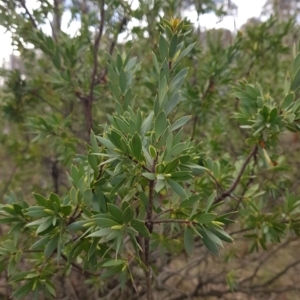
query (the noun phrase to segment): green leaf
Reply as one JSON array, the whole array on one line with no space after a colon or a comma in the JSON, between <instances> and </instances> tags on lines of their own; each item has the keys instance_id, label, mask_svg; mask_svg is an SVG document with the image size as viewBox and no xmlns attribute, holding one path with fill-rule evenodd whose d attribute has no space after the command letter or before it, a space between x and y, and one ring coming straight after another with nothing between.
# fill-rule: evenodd
<instances>
[{"instance_id":1,"label":"green leaf","mask_svg":"<svg viewBox=\"0 0 300 300\"><path fill-rule=\"evenodd\" d=\"M15 245L13 241L11 240L6 240L2 242L1 245L4 248L8 250L12 253L17 252L18 250Z\"/></svg>"},{"instance_id":2,"label":"green leaf","mask_svg":"<svg viewBox=\"0 0 300 300\"><path fill-rule=\"evenodd\" d=\"M56 205L57 205L58 209L59 208L61 204L61 200L57 194L53 193L51 193L49 199L50 201L54 206L55 209ZM57 204L55 205L53 204Z\"/></svg>"},{"instance_id":3,"label":"green leaf","mask_svg":"<svg viewBox=\"0 0 300 300\"><path fill-rule=\"evenodd\" d=\"M203 242L205 246L206 246L208 250L217 255L219 255L219 250L217 244L214 242L209 238L204 230L203 231L201 230L200 232L203 238Z\"/></svg>"},{"instance_id":4,"label":"green leaf","mask_svg":"<svg viewBox=\"0 0 300 300\"><path fill-rule=\"evenodd\" d=\"M216 191L214 191L210 196L207 201L206 207L205 211L208 212L214 201L216 196Z\"/></svg>"},{"instance_id":5,"label":"green leaf","mask_svg":"<svg viewBox=\"0 0 300 300\"><path fill-rule=\"evenodd\" d=\"M27 272L19 272L11 276L10 281L13 282L23 281L26 277L26 276L32 272L29 271L25 271Z\"/></svg>"},{"instance_id":6,"label":"green leaf","mask_svg":"<svg viewBox=\"0 0 300 300\"><path fill-rule=\"evenodd\" d=\"M180 93L178 92L177 92L173 94L167 105L166 110L166 115L169 115L177 105L179 102Z\"/></svg>"},{"instance_id":7,"label":"green leaf","mask_svg":"<svg viewBox=\"0 0 300 300\"><path fill-rule=\"evenodd\" d=\"M43 237L33 244L30 248L31 250L35 250L40 248L49 242L49 241L51 237L50 235L47 235Z\"/></svg>"},{"instance_id":8,"label":"green leaf","mask_svg":"<svg viewBox=\"0 0 300 300\"><path fill-rule=\"evenodd\" d=\"M12 295L11 298L23 298L29 294L33 287L34 281L35 280L31 280L29 281L25 284L17 289Z\"/></svg>"},{"instance_id":9,"label":"green leaf","mask_svg":"<svg viewBox=\"0 0 300 300\"><path fill-rule=\"evenodd\" d=\"M176 64L174 64L173 68L175 68L179 61L189 53L194 47L196 43L192 43L194 44L189 45L186 49L182 51L176 59L175 62L176 60Z\"/></svg>"},{"instance_id":10,"label":"green leaf","mask_svg":"<svg viewBox=\"0 0 300 300\"><path fill-rule=\"evenodd\" d=\"M91 131L90 135L90 139L92 147L93 152L95 153L99 152L99 148L96 137L93 131Z\"/></svg>"},{"instance_id":11,"label":"green leaf","mask_svg":"<svg viewBox=\"0 0 300 300\"><path fill-rule=\"evenodd\" d=\"M232 237L223 230L218 228L210 228L211 231L218 237L222 240L229 243L232 243L233 241Z\"/></svg>"},{"instance_id":12,"label":"green leaf","mask_svg":"<svg viewBox=\"0 0 300 300\"><path fill-rule=\"evenodd\" d=\"M159 49L161 60L169 59L168 58L168 44L164 37L161 35L160 34L159 41Z\"/></svg>"},{"instance_id":13,"label":"green leaf","mask_svg":"<svg viewBox=\"0 0 300 300\"><path fill-rule=\"evenodd\" d=\"M123 222L123 213L120 208L113 204L109 203L108 204L108 210L110 214L118 223L122 224Z\"/></svg>"},{"instance_id":14,"label":"green leaf","mask_svg":"<svg viewBox=\"0 0 300 300\"><path fill-rule=\"evenodd\" d=\"M132 221L132 220L134 216L134 214L133 209L129 206L124 210L123 215L123 220L125 224L127 224Z\"/></svg>"},{"instance_id":15,"label":"green leaf","mask_svg":"<svg viewBox=\"0 0 300 300\"><path fill-rule=\"evenodd\" d=\"M53 297L56 297L56 294L55 289L52 283L48 280L46 280L44 284L45 284L46 288Z\"/></svg>"},{"instance_id":16,"label":"green leaf","mask_svg":"<svg viewBox=\"0 0 300 300\"><path fill-rule=\"evenodd\" d=\"M152 51L152 59L155 69L158 75L160 72L160 70L156 56Z\"/></svg>"},{"instance_id":17,"label":"green leaf","mask_svg":"<svg viewBox=\"0 0 300 300\"><path fill-rule=\"evenodd\" d=\"M291 88L292 91L297 91L299 89L300 85L300 68L299 68L296 73L292 81Z\"/></svg>"},{"instance_id":18,"label":"green leaf","mask_svg":"<svg viewBox=\"0 0 300 300\"><path fill-rule=\"evenodd\" d=\"M72 206L70 205L63 205L65 206L61 206L60 210L64 216L69 216L71 214L72 210Z\"/></svg>"},{"instance_id":19,"label":"green leaf","mask_svg":"<svg viewBox=\"0 0 300 300\"><path fill-rule=\"evenodd\" d=\"M85 227L83 225L89 222L88 220L82 220L75 222L68 225L68 229L73 230L81 230Z\"/></svg>"},{"instance_id":20,"label":"green leaf","mask_svg":"<svg viewBox=\"0 0 300 300\"><path fill-rule=\"evenodd\" d=\"M37 206L33 206L35 207L31 207L27 210L26 215L30 216L31 217L45 217L49 216L49 213L45 212L45 208L43 207Z\"/></svg>"},{"instance_id":21,"label":"green leaf","mask_svg":"<svg viewBox=\"0 0 300 300\"><path fill-rule=\"evenodd\" d=\"M138 219L134 218L130 223L133 228L143 237L149 237L150 235L150 234L147 227L146 228L145 222Z\"/></svg>"},{"instance_id":22,"label":"green leaf","mask_svg":"<svg viewBox=\"0 0 300 300\"><path fill-rule=\"evenodd\" d=\"M151 127L152 122L154 114L155 113L151 112L150 113L147 117L142 124L141 129L141 136L144 137L147 132L148 132Z\"/></svg>"},{"instance_id":23,"label":"green leaf","mask_svg":"<svg viewBox=\"0 0 300 300\"><path fill-rule=\"evenodd\" d=\"M123 268L123 265L118 265L116 266L111 268L106 271L105 272L101 274L100 279L103 280L113 276L114 275L119 274Z\"/></svg>"},{"instance_id":24,"label":"green leaf","mask_svg":"<svg viewBox=\"0 0 300 300\"><path fill-rule=\"evenodd\" d=\"M119 81L120 89L123 95L124 95L126 90L126 86L127 80L126 75L123 69L120 72L120 76Z\"/></svg>"},{"instance_id":25,"label":"green leaf","mask_svg":"<svg viewBox=\"0 0 300 300\"><path fill-rule=\"evenodd\" d=\"M139 162L142 158L142 143L141 138L137 132L136 132L132 138L130 142L130 146L133 154L135 158L139 160Z\"/></svg>"},{"instance_id":26,"label":"green leaf","mask_svg":"<svg viewBox=\"0 0 300 300\"><path fill-rule=\"evenodd\" d=\"M186 252L191 256L193 254L195 246L194 236L192 228L188 226L186 226L184 233L184 244Z\"/></svg>"},{"instance_id":27,"label":"green leaf","mask_svg":"<svg viewBox=\"0 0 300 300\"><path fill-rule=\"evenodd\" d=\"M0 218L0 224L6 224L11 225L12 222L18 222L21 220L17 217L3 217L5 218Z\"/></svg>"},{"instance_id":28,"label":"green leaf","mask_svg":"<svg viewBox=\"0 0 300 300\"><path fill-rule=\"evenodd\" d=\"M177 129L182 127L190 120L191 116L185 116L181 118L174 122L171 127L171 131L173 131Z\"/></svg>"},{"instance_id":29,"label":"green leaf","mask_svg":"<svg viewBox=\"0 0 300 300\"><path fill-rule=\"evenodd\" d=\"M89 188L85 190L83 194L84 203L88 206L90 206L92 203L93 198L93 194L92 189Z\"/></svg>"},{"instance_id":30,"label":"green leaf","mask_svg":"<svg viewBox=\"0 0 300 300\"><path fill-rule=\"evenodd\" d=\"M16 259L15 261L14 256L11 256L10 261L7 267L7 272L9 276L10 276L15 273L17 264Z\"/></svg>"},{"instance_id":31,"label":"green leaf","mask_svg":"<svg viewBox=\"0 0 300 300\"><path fill-rule=\"evenodd\" d=\"M205 213L201 215L197 218L197 221L201 224L205 224L210 223L215 220L215 219L217 215L212 213Z\"/></svg>"},{"instance_id":32,"label":"green leaf","mask_svg":"<svg viewBox=\"0 0 300 300\"><path fill-rule=\"evenodd\" d=\"M285 110L286 109L292 104L295 99L295 95L292 91L291 93L288 93L285 97L281 105L281 109Z\"/></svg>"},{"instance_id":33,"label":"green leaf","mask_svg":"<svg viewBox=\"0 0 300 300\"><path fill-rule=\"evenodd\" d=\"M44 252L45 257L49 257L56 249L58 244L59 238L59 234L56 234L55 236L51 238L51 239L47 245Z\"/></svg>"},{"instance_id":34,"label":"green leaf","mask_svg":"<svg viewBox=\"0 0 300 300\"><path fill-rule=\"evenodd\" d=\"M173 191L180 196L184 198L187 198L187 196L183 188L180 184L173 180L169 178L167 178L167 181Z\"/></svg>"},{"instance_id":35,"label":"green leaf","mask_svg":"<svg viewBox=\"0 0 300 300\"><path fill-rule=\"evenodd\" d=\"M120 133L115 130L111 130L111 132L109 133L107 133L107 135L109 139L117 148L121 150L126 151L123 146L121 142L122 136Z\"/></svg>"},{"instance_id":36,"label":"green leaf","mask_svg":"<svg viewBox=\"0 0 300 300\"><path fill-rule=\"evenodd\" d=\"M116 148L115 147L113 143L110 143L112 142L102 137L98 136L96 137L97 139L100 143L101 144L107 148L112 150Z\"/></svg>"},{"instance_id":37,"label":"green leaf","mask_svg":"<svg viewBox=\"0 0 300 300\"><path fill-rule=\"evenodd\" d=\"M180 171L172 173L171 172L171 176L170 178L176 181L183 182L183 181L187 181L193 178L193 176L192 176L190 171Z\"/></svg>"},{"instance_id":38,"label":"green leaf","mask_svg":"<svg viewBox=\"0 0 300 300\"><path fill-rule=\"evenodd\" d=\"M164 132L168 124L166 115L164 111L161 111L157 117L155 121L155 134L157 141L160 137Z\"/></svg>"},{"instance_id":39,"label":"green leaf","mask_svg":"<svg viewBox=\"0 0 300 300\"><path fill-rule=\"evenodd\" d=\"M207 228L203 230L206 232L208 238L215 243L221 246L223 246L221 239L211 231Z\"/></svg>"},{"instance_id":40,"label":"green leaf","mask_svg":"<svg viewBox=\"0 0 300 300\"><path fill-rule=\"evenodd\" d=\"M256 185L251 186L246 192L244 196L244 197L248 198L246 197L250 197L254 195L259 188L259 184L254 184Z\"/></svg>"},{"instance_id":41,"label":"green leaf","mask_svg":"<svg viewBox=\"0 0 300 300\"><path fill-rule=\"evenodd\" d=\"M174 34L172 38L170 43L169 54L170 59L172 59L176 52L178 43L178 35L176 34Z\"/></svg>"},{"instance_id":42,"label":"green leaf","mask_svg":"<svg viewBox=\"0 0 300 300\"><path fill-rule=\"evenodd\" d=\"M35 193L33 193L33 195L35 199L40 206L44 206L45 208L49 208L49 203L48 199L47 199L43 196L39 194Z\"/></svg>"},{"instance_id":43,"label":"green leaf","mask_svg":"<svg viewBox=\"0 0 300 300\"><path fill-rule=\"evenodd\" d=\"M120 225L120 224L110 218L102 217L96 217L96 215L93 219L96 224L101 228L101 227L104 228L110 227L109 228L113 226Z\"/></svg>"},{"instance_id":44,"label":"green leaf","mask_svg":"<svg viewBox=\"0 0 300 300\"><path fill-rule=\"evenodd\" d=\"M151 180L156 180L156 174L152 173L150 173L144 172L146 173L142 173L142 177L143 176L148 179Z\"/></svg>"},{"instance_id":45,"label":"green leaf","mask_svg":"<svg viewBox=\"0 0 300 300\"><path fill-rule=\"evenodd\" d=\"M166 95L167 91L167 81L166 77L164 77L160 80L159 85L158 100L159 100L158 105L159 103L158 109L160 108ZM155 112L156 116L158 112Z\"/></svg>"},{"instance_id":46,"label":"green leaf","mask_svg":"<svg viewBox=\"0 0 300 300\"><path fill-rule=\"evenodd\" d=\"M171 82L170 87L170 89L175 88L180 88L183 83L184 80L189 68L184 68L186 69L183 69L175 76Z\"/></svg>"},{"instance_id":47,"label":"green leaf","mask_svg":"<svg viewBox=\"0 0 300 300\"><path fill-rule=\"evenodd\" d=\"M126 261L118 259L116 260L110 260L106 262L101 266L104 267L111 267L119 265L123 265L127 262Z\"/></svg>"},{"instance_id":48,"label":"green leaf","mask_svg":"<svg viewBox=\"0 0 300 300\"><path fill-rule=\"evenodd\" d=\"M165 162L170 162L168 161L174 160L183 152L186 146L186 143L180 143L176 145L174 145L174 146L166 155L164 159Z\"/></svg>"},{"instance_id":49,"label":"green leaf","mask_svg":"<svg viewBox=\"0 0 300 300\"><path fill-rule=\"evenodd\" d=\"M165 180L157 180L155 186L155 188L154 188L157 193L165 187Z\"/></svg>"},{"instance_id":50,"label":"green leaf","mask_svg":"<svg viewBox=\"0 0 300 300\"><path fill-rule=\"evenodd\" d=\"M151 145L149 147L149 152L152 158L155 159L157 155L156 149Z\"/></svg>"},{"instance_id":51,"label":"green leaf","mask_svg":"<svg viewBox=\"0 0 300 300\"><path fill-rule=\"evenodd\" d=\"M105 228L98 230L88 235L87 237L102 237L107 236L111 233L115 231L114 230L110 228Z\"/></svg>"},{"instance_id":52,"label":"green leaf","mask_svg":"<svg viewBox=\"0 0 300 300\"><path fill-rule=\"evenodd\" d=\"M293 67L293 72L294 76L295 76L300 67L300 52L299 52L294 60Z\"/></svg>"},{"instance_id":53,"label":"green leaf","mask_svg":"<svg viewBox=\"0 0 300 300\"><path fill-rule=\"evenodd\" d=\"M37 229L36 233L37 231L37 235L38 234L46 230L47 229L52 225L53 217L45 217L47 218L43 218L43 221Z\"/></svg>"}]
</instances>

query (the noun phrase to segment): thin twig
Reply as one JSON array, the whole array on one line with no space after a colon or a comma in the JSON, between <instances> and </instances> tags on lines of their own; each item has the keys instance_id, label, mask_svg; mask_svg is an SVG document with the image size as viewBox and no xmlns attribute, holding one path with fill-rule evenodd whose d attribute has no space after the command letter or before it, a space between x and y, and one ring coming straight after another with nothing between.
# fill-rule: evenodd
<instances>
[{"instance_id":1,"label":"thin twig","mask_svg":"<svg viewBox=\"0 0 300 300\"><path fill-rule=\"evenodd\" d=\"M71 261L71 265L76 269L82 273L85 274L92 276L99 276L102 274L98 273L93 273L87 270L81 269L83 268L76 263L72 262ZM63 254L61 254L61 257L67 262L68 262L68 258Z\"/></svg>"},{"instance_id":2,"label":"thin twig","mask_svg":"<svg viewBox=\"0 0 300 300\"><path fill-rule=\"evenodd\" d=\"M261 267L276 253L281 249L285 247L295 239L292 239L288 240L279 246L274 250L267 255L267 256L262 258L259 262L252 275L246 278L239 283L240 285L244 283L244 282L251 281L254 279L258 272Z\"/></svg>"},{"instance_id":3,"label":"thin twig","mask_svg":"<svg viewBox=\"0 0 300 300\"><path fill-rule=\"evenodd\" d=\"M32 15L29 11L26 5L26 4L25 0L21 0L20 2L22 6L25 10L26 14L28 15L31 22L34 28L36 29L38 28L35 20Z\"/></svg>"},{"instance_id":4,"label":"thin twig","mask_svg":"<svg viewBox=\"0 0 300 300\"><path fill-rule=\"evenodd\" d=\"M250 288L257 288L264 287L270 285L282 276L290 269L294 267L299 264L300 264L300 259L288 265L280 272L275 275L267 281L264 283L260 285L253 286Z\"/></svg>"},{"instance_id":5,"label":"thin twig","mask_svg":"<svg viewBox=\"0 0 300 300\"><path fill-rule=\"evenodd\" d=\"M144 262L147 268L146 273L147 296L147 300L152 300L152 295L151 276L152 278L151 270L149 264L149 257L150 237L146 237L144 240L144 253L145 251L144 258ZM149 180L149 200L148 205L146 211L146 220L145 224L147 227L151 235L153 228L153 221L152 216L153 212L154 190L154 188L155 180ZM155 173L156 166L158 158L158 153L156 157L157 158L155 158L151 167L151 173Z\"/></svg>"},{"instance_id":6,"label":"thin twig","mask_svg":"<svg viewBox=\"0 0 300 300\"><path fill-rule=\"evenodd\" d=\"M157 219L162 215L173 211L175 209L167 209L157 214L153 219L156 220Z\"/></svg>"},{"instance_id":7,"label":"thin twig","mask_svg":"<svg viewBox=\"0 0 300 300\"><path fill-rule=\"evenodd\" d=\"M193 221L188 220L176 219L166 219L162 220L152 221L153 224L169 223L173 223L190 224L197 225L200 223Z\"/></svg>"},{"instance_id":8,"label":"thin twig","mask_svg":"<svg viewBox=\"0 0 300 300\"><path fill-rule=\"evenodd\" d=\"M213 92L214 86L214 79L215 78L211 77L210 76L208 85L207 87L203 94L201 99L203 100L201 101L205 100L205 99L212 90ZM195 133L197 121L198 121L198 116L195 116L193 122L193 127L192 131L191 140L194 140Z\"/></svg>"},{"instance_id":9,"label":"thin twig","mask_svg":"<svg viewBox=\"0 0 300 300\"><path fill-rule=\"evenodd\" d=\"M121 32L126 24L128 20L129 19L125 16L124 16L121 21L119 25L118 29L111 43L108 54L112 55L116 45L118 37ZM104 70L101 72L102 74L99 78L98 82L101 82L106 80L105 78L107 74L108 70L107 65Z\"/></svg>"},{"instance_id":10,"label":"thin twig","mask_svg":"<svg viewBox=\"0 0 300 300\"><path fill-rule=\"evenodd\" d=\"M106 300L110 300L112 295L117 291L120 289L121 289L121 284L116 285L113 289L112 288L109 292L109 293L102 298L101 299L103 300L108 299Z\"/></svg>"},{"instance_id":11,"label":"thin twig","mask_svg":"<svg viewBox=\"0 0 300 300\"><path fill-rule=\"evenodd\" d=\"M100 10L100 19L98 32L95 38L93 50L94 51L93 56L93 69L92 71L90 84L89 93L87 96L83 97L80 93L76 93L76 95L82 102L84 110L84 112L86 120L88 136L89 136L93 126L92 107L94 99L94 87L97 82L96 78L98 66L98 52L100 44L101 39L103 34L104 25L105 21L105 10L104 8L105 4L105 0L102 0L102 4Z\"/></svg>"},{"instance_id":12,"label":"thin twig","mask_svg":"<svg viewBox=\"0 0 300 300\"><path fill-rule=\"evenodd\" d=\"M210 171L206 171L207 174L212 178L216 185L220 190L223 194L224 190L221 185L213 175Z\"/></svg>"},{"instance_id":13,"label":"thin twig","mask_svg":"<svg viewBox=\"0 0 300 300\"><path fill-rule=\"evenodd\" d=\"M16 164L11 173L7 181L4 185L3 189L0 195L0 198L3 198L7 192L12 182L14 177L18 170L19 166L19 164ZM25 148L21 153L22 155L27 152L29 147L29 143L28 143Z\"/></svg>"},{"instance_id":14,"label":"thin twig","mask_svg":"<svg viewBox=\"0 0 300 300\"><path fill-rule=\"evenodd\" d=\"M98 52L100 44L101 39L103 34L104 25L105 17L105 10L104 8L105 4L105 0L102 0L101 10L100 17L101 18L100 20L98 33L95 39L94 46L94 64L92 73L91 77L90 90L89 97L91 102L93 102L93 91L96 80L96 77L98 65L98 61L97 56L98 58Z\"/></svg>"},{"instance_id":15,"label":"thin twig","mask_svg":"<svg viewBox=\"0 0 300 300\"><path fill-rule=\"evenodd\" d=\"M215 199L214 203L218 203L220 202L227 197L231 195L231 194L235 189L239 183L244 172L246 168L253 156L255 156L258 150L258 146L256 145L255 145L243 164L239 173L238 174L238 175L232 183L228 190L227 190L220 195L220 196Z\"/></svg>"}]
</instances>

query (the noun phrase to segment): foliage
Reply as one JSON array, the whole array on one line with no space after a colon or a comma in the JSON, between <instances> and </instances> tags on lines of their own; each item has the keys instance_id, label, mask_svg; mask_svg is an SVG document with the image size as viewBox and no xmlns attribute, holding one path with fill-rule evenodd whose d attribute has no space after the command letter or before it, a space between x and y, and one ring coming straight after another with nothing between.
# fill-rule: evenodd
<instances>
[{"instance_id":1,"label":"foliage","mask_svg":"<svg viewBox=\"0 0 300 300\"><path fill-rule=\"evenodd\" d=\"M283 41L295 26L292 21L280 23L273 17L264 23L244 28L226 48L215 32L207 32L202 45L188 20L167 17L177 12L175 3L143 2L134 12L128 2L116 1L89 3L86 7L73 5L71 10L74 21L80 15L81 25L77 35L69 36L60 29L63 3L51 5L42 1L40 7L30 13L24 2L2 0L3 17L0 23L13 33L13 40L22 57L23 70L1 70L6 82L0 94L2 113L12 133L3 133L1 139L15 166L10 179L3 187L4 200L0 209L0 222L5 232L0 241L0 270L7 273L14 298L56 298L61 291L55 280L57 273L67 278L79 271L96 295L110 297L110 284L115 282L117 287L133 299L135 294L150 300L160 294L160 281L166 283L169 277L164 275L164 262L170 263L185 253L198 259L221 255L228 261L243 258L242 252L232 243L234 234L243 234L248 256L255 251L267 251L273 244L284 243L299 236L299 189L294 187L296 176L292 165L288 166L289 156L281 152L279 146L287 131L296 132L300 131L300 54L294 46L292 67L290 45ZM282 275L267 278L264 284L251 284L259 269L240 280L233 270L228 270L224 273L221 266L219 272L228 287L220 292L209 272L202 271L208 279L188 297L205 296L248 291L250 286L256 293L268 287ZM148 20L146 29L139 26L132 29L132 41L118 43L118 37L125 29L131 17ZM40 177L52 177L44 188L28 176L29 167ZM53 13L52 36L46 34L41 27L49 13ZM213 9L220 13L217 1L208 1L197 13ZM26 186L24 194L7 191L23 182ZM148 14L151 9L158 13L162 10L166 17L155 20ZM162 296L176 299L177 291L161 291ZM40 170L34 166L37 162L42 165L45 159L47 168ZM201 289L206 284L213 284L206 295ZM13 177L18 171L25 176ZM196 4L187 0L187 6ZM143 38L146 31L150 38Z\"/></svg>"}]
</instances>

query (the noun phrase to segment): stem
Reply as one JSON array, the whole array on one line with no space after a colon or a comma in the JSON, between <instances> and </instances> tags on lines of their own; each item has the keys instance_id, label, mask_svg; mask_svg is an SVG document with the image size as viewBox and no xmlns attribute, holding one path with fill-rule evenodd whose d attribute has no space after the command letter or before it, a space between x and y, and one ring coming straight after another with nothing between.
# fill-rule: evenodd
<instances>
[{"instance_id":1,"label":"stem","mask_svg":"<svg viewBox=\"0 0 300 300\"><path fill-rule=\"evenodd\" d=\"M101 4L100 13L100 19L98 32L95 38L93 52L94 50L93 57L93 68L91 76L90 86L89 91L89 95L88 95L84 97L79 97L79 95L77 95L81 100L83 105L83 109L86 120L87 131L89 136L92 129L93 125L92 106L94 101L94 86L95 86L97 82L96 78L98 67L98 52L100 44L101 39L103 34L105 17L105 0L102 0Z\"/></svg>"},{"instance_id":2,"label":"stem","mask_svg":"<svg viewBox=\"0 0 300 300\"><path fill-rule=\"evenodd\" d=\"M35 29L37 29L37 25L36 21L33 16L29 11L26 5L26 4L25 0L21 0L20 2L22 6L25 10L26 14L27 14L30 20L30 21Z\"/></svg>"},{"instance_id":3,"label":"stem","mask_svg":"<svg viewBox=\"0 0 300 300\"><path fill-rule=\"evenodd\" d=\"M200 223L188 220L176 219L163 219L165 220L152 221L152 224L170 223L174 223L191 224L197 225Z\"/></svg>"},{"instance_id":4,"label":"stem","mask_svg":"<svg viewBox=\"0 0 300 300\"><path fill-rule=\"evenodd\" d=\"M258 150L258 146L256 144L246 159L238 175L231 185L228 190L224 191L220 196L215 199L214 203L218 203L220 202L228 196L232 195L231 194L235 189L240 181L243 174L252 157L255 156Z\"/></svg>"},{"instance_id":5,"label":"stem","mask_svg":"<svg viewBox=\"0 0 300 300\"><path fill-rule=\"evenodd\" d=\"M147 300L153 300L152 295L151 278L152 276L151 271L149 265L149 251L150 237L146 237L144 240L144 251L145 255L144 258L144 262L147 268L146 275L147 296ZM153 180L149 180L149 201L148 206L146 212L146 220L145 224L151 235L153 228L153 221L152 217L153 209L154 191L154 187L155 181ZM151 168L151 172L155 174L155 170L158 156L157 156L154 161Z\"/></svg>"},{"instance_id":6,"label":"stem","mask_svg":"<svg viewBox=\"0 0 300 300\"><path fill-rule=\"evenodd\" d=\"M175 209L168 209L166 210L165 210L157 214L154 218L155 219L153 220L158 219L161 215L166 214L173 211ZM155 223L154 221L152 222Z\"/></svg>"},{"instance_id":7,"label":"stem","mask_svg":"<svg viewBox=\"0 0 300 300\"><path fill-rule=\"evenodd\" d=\"M204 101L211 91L212 93L214 89L214 78L210 76L208 85L202 96L202 101ZM198 120L198 116L195 116L193 122L192 132L191 136L191 140L194 140L195 135L196 127Z\"/></svg>"}]
</instances>

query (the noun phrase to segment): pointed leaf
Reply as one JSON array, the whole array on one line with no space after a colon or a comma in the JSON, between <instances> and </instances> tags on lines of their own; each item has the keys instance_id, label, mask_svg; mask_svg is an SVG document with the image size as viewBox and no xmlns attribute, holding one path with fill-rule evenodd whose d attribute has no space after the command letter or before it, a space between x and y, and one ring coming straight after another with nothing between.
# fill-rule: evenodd
<instances>
[{"instance_id":1,"label":"pointed leaf","mask_svg":"<svg viewBox=\"0 0 300 300\"><path fill-rule=\"evenodd\" d=\"M181 118L174 122L171 127L171 131L173 131L177 129L182 127L190 120L191 116L185 116Z\"/></svg>"},{"instance_id":2,"label":"pointed leaf","mask_svg":"<svg viewBox=\"0 0 300 300\"><path fill-rule=\"evenodd\" d=\"M195 246L194 236L192 228L188 226L186 226L184 233L184 244L186 252L191 256L193 254Z\"/></svg>"}]
</instances>

